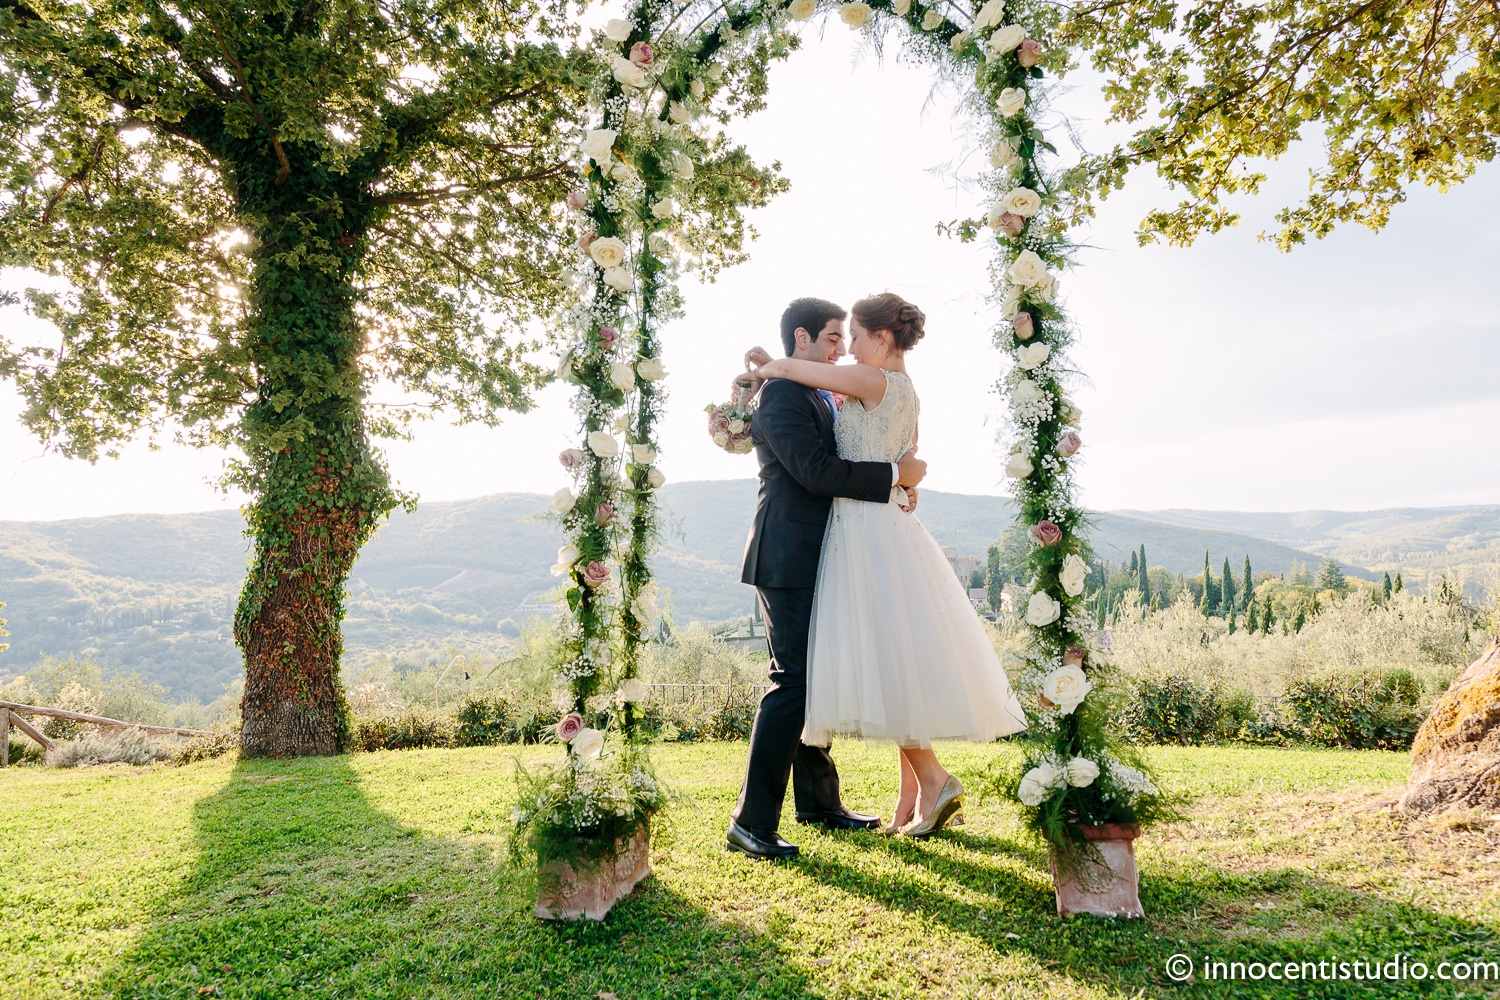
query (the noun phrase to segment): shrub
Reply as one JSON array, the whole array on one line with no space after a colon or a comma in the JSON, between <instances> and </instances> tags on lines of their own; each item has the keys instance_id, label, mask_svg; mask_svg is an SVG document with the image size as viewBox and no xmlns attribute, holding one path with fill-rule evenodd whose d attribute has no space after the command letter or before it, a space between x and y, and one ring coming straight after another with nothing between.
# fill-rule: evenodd
<instances>
[{"instance_id":1,"label":"shrub","mask_svg":"<svg viewBox=\"0 0 1500 1000\"><path fill-rule=\"evenodd\" d=\"M63 768L118 763L145 765L172 757L172 749L137 729L127 729L110 733L90 731L80 733L64 743L59 744L53 756L53 765Z\"/></svg>"},{"instance_id":2,"label":"shrub","mask_svg":"<svg viewBox=\"0 0 1500 1000\"><path fill-rule=\"evenodd\" d=\"M1181 673L1151 677L1135 678L1133 683L1136 697L1127 704L1119 719L1122 728L1133 742L1191 745L1215 742L1220 736L1238 729L1238 721L1230 728L1225 717L1226 701L1217 685L1201 682Z\"/></svg>"},{"instance_id":3,"label":"shrub","mask_svg":"<svg viewBox=\"0 0 1500 1000\"><path fill-rule=\"evenodd\" d=\"M20 764L41 764L44 759L44 752L41 746L28 738L22 736L20 739L12 738L9 742L9 761L12 766Z\"/></svg>"},{"instance_id":4,"label":"shrub","mask_svg":"<svg viewBox=\"0 0 1500 1000\"><path fill-rule=\"evenodd\" d=\"M446 747L455 745L455 719L418 710L403 713L357 719L355 725L353 749L364 751L411 749L427 747Z\"/></svg>"},{"instance_id":5,"label":"shrub","mask_svg":"<svg viewBox=\"0 0 1500 1000\"><path fill-rule=\"evenodd\" d=\"M239 743L237 732L216 732L209 736L195 738L181 742L173 748L169 760L172 765L180 766L200 761L214 759L237 750Z\"/></svg>"},{"instance_id":6,"label":"shrub","mask_svg":"<svg viewBox=\"0 0 1500 1000\"><path fill-rule=\"evenodd\" d=\"M554 726L559 714L553 707L541 705L524 705L500 695L489 695L470 699L461 705L456 716L455 742L459 746L477 746L520 743L531 744L541 742Z\"/></svg>"},{"instance_id":7,"label":"shrub","mask_svg":"<svg viewBox=\"0 0 1500 1000\"><path fill-rule=\"evenodd\" d=\"M1400 669L1354 673L1345 672L1299 678L1288 685L1282 700L1291 714L1290 724L1305 738L1319 744L1354 749L1409 750L1416 732L1428 713L1418 703L1422 687L1411 672Z\"/></svg>"}]
</instances>

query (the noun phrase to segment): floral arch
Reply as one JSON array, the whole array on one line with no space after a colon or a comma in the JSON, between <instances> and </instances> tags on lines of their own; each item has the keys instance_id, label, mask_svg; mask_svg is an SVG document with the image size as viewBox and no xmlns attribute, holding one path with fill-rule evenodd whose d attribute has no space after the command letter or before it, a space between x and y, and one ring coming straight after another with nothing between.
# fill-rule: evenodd
<instances>
[{"instance_id":1,"label":"floral arch","mask_svg":"<svg viewBox=\"0 0 1500 1000\"><path fill-rule=\"evenodd\" d=\"M626 18L611 21L595 39L597 123L580 141L581 184L567 199L581 249L578 302L568 318L570 342L558 374L576 384L582 440L561 457L574 482L553 498L566 537L553 573L564 578L567 596L559 670L580 713L611 700L620 706L627 735L642 647L657 611L649 557L657 531L656 427L666 396L659 330L680 308L677 255L686 201L702 201L706 184L721 204L745 204L752 196L701 165L727 161L722 138L699 125L712 116L727 121L722 98L742 112L764 94L766 65L795 48L798 25L827 13L879 43L886 32L903 32L907 49L962 86L964 106L986 134L990 167L981 180L992 196L954 230L964 240L993 240L994 343L1013 363L998 385L1009 400L1014 446L1005 464L1021 519L1030 533L1029 647L1017 688L1031 718L1023 764L1000 783L1020 800L1032 826L1056 847L1081 844L1076 826L1149 820L1157 802L1155 788L1134 759L1107 736L1097 699L1085 699L1099 681L1083 601L1088 552L1084 516L1075 502L1071 461L1079 449L1079 410L1068 398L1070 325L1058 298L1057 275L1071 263L1069 173L1046 162L1057 154L1037 125L1045 102L1045 69L1064 59L1046 43L1056 9L1035 0L989 0L972 10L964 0L801 0L734 3L637 0Z\"/></svg>"}]
</instances>

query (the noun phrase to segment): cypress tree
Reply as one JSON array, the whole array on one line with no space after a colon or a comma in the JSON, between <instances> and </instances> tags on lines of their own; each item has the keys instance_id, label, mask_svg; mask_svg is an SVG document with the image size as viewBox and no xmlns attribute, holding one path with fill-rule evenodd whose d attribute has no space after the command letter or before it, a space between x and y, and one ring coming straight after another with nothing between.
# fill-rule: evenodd
<instances>
[{"instance_id":1,"label":"cypress tree","mask_svg":"<svg viewBox=\"0 0 1500 1000\"><path fill-rule=\"evenodd\" d=\"M1275 617L1271 599L1268 595L1264 603L1264 613L1262 619L1262 634L1268 634L1275 621Z\"/></svg>"},{"instance_id":2,"label":"cypress tree","mask_svg":"<svg viewBox=\"0 0 1500 1000\"><path fill-rule=\"evenodd\" d=\"M1383 573L1382 590L1382 594L1383 600L1388 602L1392 594L1393 586L1391 577L1388 571Z\"/></svg>"},{"instance_id":3,"label":"cypress tree","mask_svg":"<svg viewBox=\"0 0 1500 1000\"><path fill-rule=\"evenodd\" d=\"M1253 576L1250 558L1247 552L1245 557L1240 598L1242 605L1248 607L1252 601L1254 593L1254 587Z\"/></svg>"},{"instance_id":4,"label":"cypress tree","mask_svg":"<svg viewBox=\"0 0 1500 1000\"><path fill-rule=\"evenodd\" d=\"M1223 566L1221 581L1222 598L1221 603L1225 610L1232 616L1235 606L1235 585L1229 559L1226 555Z\"/></svg>"},{"instance_id":5,"label":"cypress tree","mask_svg":"<svg viewBox=\"0 0 1500 1000\"><path fill-rule=\"evenodd\" d=\"M1233 635L1236 631L1236 616L1234 608L1232 606L1227 609L1228 629L1228 634Z\"/></svg>"},{"instance_id":6,"label":"cypress tree","mask_svg":"<svg viewBox=\"0 0 1500 1000\"><path fill-rule=\"evenodd\" d=\"M1393 591L1395 593L1400 593L1403 589L1403 583L1401 574L1399 570L1394 580Z\"/></svg>"},{"instance_id":7,"label":"cypress tree","mask_svg":"<svg viewBox=\"0 0 1500 1000\"><path fill-rule=\"evenodd\" d=\"M1150 597L1150 590L1145 547L1142 542L1139 550L1138 569L1138 586L1141 593L1143 605L1149 605Z\"/></svg>"},{"instance_id":8,"label":"cypress tree","mask_svg":"<svg viewBox=\"0 0 1500 1000\"><path fill-rule=\"evenodd\" d=\"M1296 633L1300 633L1301 628L1306 624L1306 604L1299 603L1294 617L1292 621L1292 630Z\"/></svg>"},{"instance_id":9,"label":"cypress tree","mask_svg":"<svg viewBox=\"0 0 1500 1000\"><path fill-rule=\"evenodd\" d=\"M1132 551L1128 568L1128 572L1132 574L1137 573L1138 565L1137 555L1135 551Z\"/></svg>"},{"instance_id":10,"label":"cypress tree","mask_svg":"<svg viewBox=\"0 0 1500 1000\"><path fill-rule=\"evenodd\" d=\"M1253 634L1259 630L1259 606L1252 596L1246 600L1246 613L1245 628L1248 633Z\"/></svg>"},{"instance_id":11,"label":"cypress tree","mask_svg":"<svg viewBox=\"0 0 1500 1000\"><path fill-rule=\"evenodd\" d=\"M1206 616L1218 604L1216 588L1214 587L1208 551L1206 549L1204 561L1204 589L1202 607Z\"/></svg>"}]
</instances>

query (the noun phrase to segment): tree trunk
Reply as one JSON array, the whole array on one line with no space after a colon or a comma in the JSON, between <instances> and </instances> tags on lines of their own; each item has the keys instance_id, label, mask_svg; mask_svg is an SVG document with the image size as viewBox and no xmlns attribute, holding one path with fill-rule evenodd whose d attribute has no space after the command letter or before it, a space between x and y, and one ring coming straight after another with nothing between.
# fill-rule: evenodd
<instances>
[{"instance_id":1,"label":"tree trunk","mask_svg":"<svg viewBox=\"0 0 1500 1000\"><path fill-rule=\"evenodd\" d=\"M1407 812L1426 813L1469 808L1500 809L1500 638L1496 638L1481 656L1460 675L1433 708L1414 740L1411 781L1398 806Z\"/></svg>"},{"instance_id":2,"label":"tree trunk","mask_svg":"<svg viewBox=\"0 0 1500 1000\"><path fill-rule=\"evenodd\" d=\"M377 453L370 446L363 416L364 387L358 361L362 339L353 309L355 294L349 277L360 250L336 223L314 213L297 213L258 232L250 341L261 389L245 415L246 477L255 497L248 510L249 531L255 536L255 554L235 616L235 637L245 656L246 680L242 704L241 751L250 756L328 755L344 750L350 733L339 675L346 580L360 548L396 501Z\"/></svg>"}]
</instances>

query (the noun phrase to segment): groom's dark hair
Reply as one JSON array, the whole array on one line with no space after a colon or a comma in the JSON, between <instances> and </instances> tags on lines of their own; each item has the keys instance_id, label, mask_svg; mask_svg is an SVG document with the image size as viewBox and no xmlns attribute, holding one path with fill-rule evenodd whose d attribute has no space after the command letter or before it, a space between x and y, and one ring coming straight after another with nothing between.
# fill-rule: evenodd
<instances>
[{"instance_id":1,"label":"groom's dark hair","mask_svg":"<svg viewBox=\"0 0 1500 1000\"><path fill-rule=\"evenodd\" d=\"M831 320L842 320L847 316L846 310L833 302L813 297L802 297L791 302L781 317L781 335L786 355L791 356L796 348L795 331L799 328L806 329L813 340L817 340L825 325Z\"/></svg>"}]
</instances>

